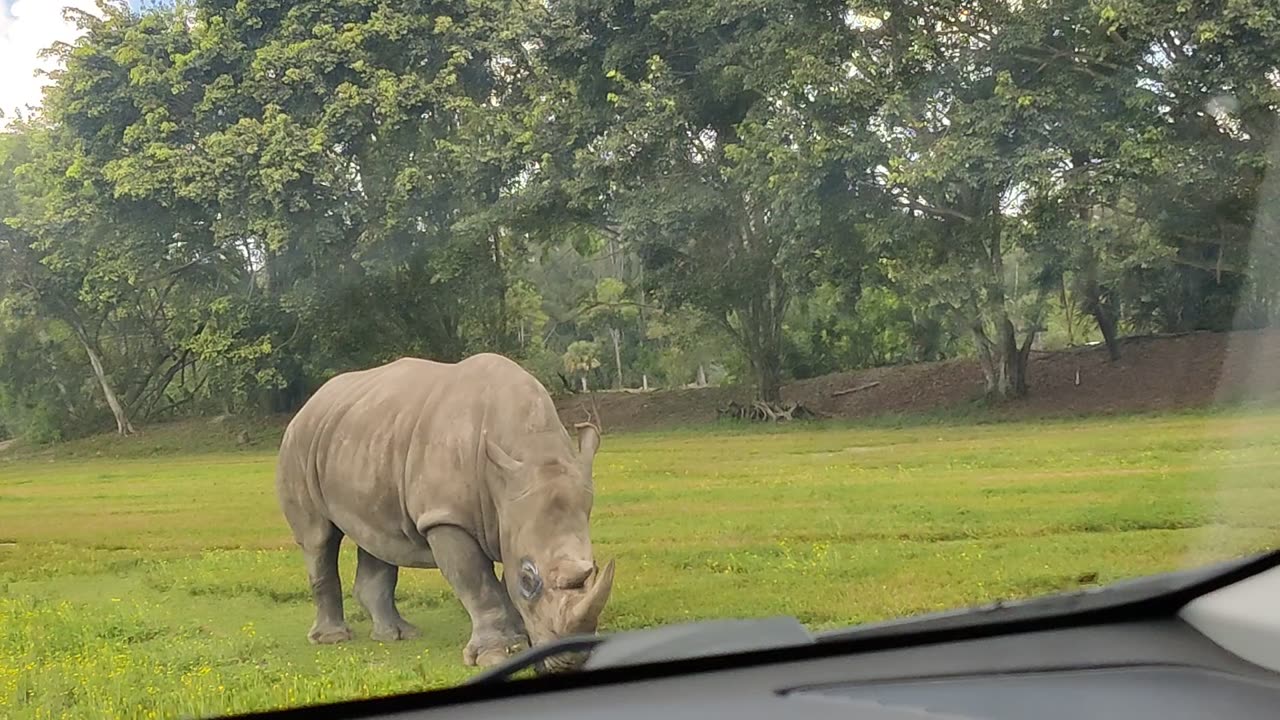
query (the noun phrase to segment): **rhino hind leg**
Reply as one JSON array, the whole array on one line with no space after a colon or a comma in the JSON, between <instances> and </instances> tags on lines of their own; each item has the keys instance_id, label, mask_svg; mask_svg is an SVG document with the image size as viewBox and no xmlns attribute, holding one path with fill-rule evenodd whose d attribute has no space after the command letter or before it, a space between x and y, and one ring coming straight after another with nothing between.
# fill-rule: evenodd
<instances>
[{"instance_id":1,"label":"rhino hind leg","mask_svg":"<svg viewBox=\"0 0 1280 720\"><path fill-rule=\"evenodd\" d=\"M396 608L394 595L398 577L399 566L386 563L360 547L354 586L354 594L369 614L373 623L372 639L387 642L413 638L419 636L419 631L402 617Z\"/></svg>"},{"instance_id":2,"label":"rhino hind leg","mask_svg":"<svg viewBox=\"0 0 1280 720\"><path fill-rule=\"evenodd\" d=\"M518 614L494 572L494 565L471 535L457 526L441 525L428 529L427 538L437 565L470 616L472 627L471 638L462 652L465 665L485 667L503 662L510 655L529 647L529 642Z\"/></svg>"},{"instance_id":3,"label":"rhino hind leg","mask_svg":"<svg viewBox=\"0 0 1280 720\"><path fill-rule=\"evenodd\" d=\"M345 622L338 562L339 551L343 535L334 525L328 523L328 528L316 534L316 538L300 542L306 563L314 602L316 607L316 619L308 634L308 640L314 644L332 644L350 640L353 635Z\"/></svg>"}]
</instances>

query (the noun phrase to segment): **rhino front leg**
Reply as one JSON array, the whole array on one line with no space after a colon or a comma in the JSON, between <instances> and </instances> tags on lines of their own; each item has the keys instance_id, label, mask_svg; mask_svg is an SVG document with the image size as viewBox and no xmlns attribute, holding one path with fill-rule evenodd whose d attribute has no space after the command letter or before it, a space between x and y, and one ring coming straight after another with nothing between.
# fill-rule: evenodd
<instances>
[{"instance_id":1,"label":"rhino front leg","mask_svg":"<svg viewBox=\"0 0 1280 720\"><path fill-rule=\"evenodd\" d=\"M437 565L470 616L472 627L471 637L463 652L463 660L466 665L485 667L500 663L510 655L528 647L529 643L518 614L494 572L494 564L483 552L475 539L460 527L444 525L428 529L427 539Z\"/></svg>"},{"instance_id":2,"label":"rhino front leg","mask_svg":"<svg viewBox=\"0 0 1280 720\"><path fill-rule=\"evenodd\" d=\"M354 589L354 594L370 615L373 623L372 639L387 642L417 637L419 633L415 627L403 619L395 605L394 595L398 577L398 567L381 560L359 547Z\"/></svg>"},{"instance_id":3,"label":"rhino front leg","mask_svg":"<svg viewBox=\"0 0 1280 720\"><path fill-rule=\"evenodd\" d=\"M316 610L316 619L308 635L309 642L319 644L331 644L351 640L352 634L345 622L338 563L339 550L343 534L331 524L328 530L311 542L300 543L304 554Z\"/></svg>"}]
</instances>

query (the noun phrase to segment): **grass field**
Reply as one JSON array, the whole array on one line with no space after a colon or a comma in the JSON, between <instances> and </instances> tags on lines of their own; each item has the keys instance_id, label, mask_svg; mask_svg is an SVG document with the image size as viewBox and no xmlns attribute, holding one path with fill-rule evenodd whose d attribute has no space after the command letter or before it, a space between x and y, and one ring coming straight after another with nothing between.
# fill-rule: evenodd
<instances>
[{"instance_id":1,"label":"grass field","mask_svg":"<svg viewBox=\"0 0 1280 720\"><path fill-rule=\"evenodd\" d=\"M762 431L724 428L678 433L607 436L596 466L597 498L593 536L599 556L618 558L618 577L603 629L618 630L717 616L793 615L817 629L1062 589L1160 571L1280 544L1280 412L984 425L814 426ZM182 444L157 431L107 455L101 440L42 454L0 456L0 717L159 717L200 716L423 689L456 683L468 675L459 658L469 630L465 614L436 571L405 571L400 582L401 609L424 633L420 640L385 646L368 639L369 621L352 598L346 607L358 639L342 646L313 647L304 640L312 615L303 567L273 500L271 446L222 451L205 441L196 455L169 452ZM354 569L354 549L344 549L346 591Z\"/></svg>"}]
</instances>

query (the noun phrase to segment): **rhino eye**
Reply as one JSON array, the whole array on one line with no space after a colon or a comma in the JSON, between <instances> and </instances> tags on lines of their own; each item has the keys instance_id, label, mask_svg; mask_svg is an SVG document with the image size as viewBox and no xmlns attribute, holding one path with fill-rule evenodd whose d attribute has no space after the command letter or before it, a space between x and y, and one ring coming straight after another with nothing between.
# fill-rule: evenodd
<instances>
[{"instance_id":1,"label":"rhino eye","mask_svg":"<svg viewBox=\"0 0 1280 720\"><path fill-rule=\"evenodd\" d=\"M543 586L543 582L537 569L532 560L525 558L521 563L519 583L520 593L525 600L531 600L541 592Z\"/></svg>"}]
</instances>

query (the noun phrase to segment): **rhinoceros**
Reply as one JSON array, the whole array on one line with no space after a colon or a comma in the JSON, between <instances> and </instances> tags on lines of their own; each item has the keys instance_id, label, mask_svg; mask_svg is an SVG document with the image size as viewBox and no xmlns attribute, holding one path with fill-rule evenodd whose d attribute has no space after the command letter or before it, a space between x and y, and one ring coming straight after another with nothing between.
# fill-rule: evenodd
<instances>
[{"instance_id":1,"label":"rhinoceros","mask_svg":"<svg viewBox=\"0 0 1280 720\"><path fill-rule=\"evenodd\" d=\"M594 633L613 584L614 561L601 569L595 564L588 526L593 503L592 462L601 441L598 426L579 424L576 449L543 385L516 363L498 354L479 354L451 364L406 357L369 369L338 374L322 385L289 423L280 446L276 482L279 503L304 557L317 615L307 637L313 643L338 643L352 638L344 617L338 562L340 544L345 535L358 546L354 594L372 618L374 640L390 641L415 637L418 631L399 614L394 597L399 567L438 568L470 616L472 634L461 656L467 665L490 666L525 648L571 634ZM495 573L495 562L502 565L501 580Z\"/></svg>"}]
</instances>

